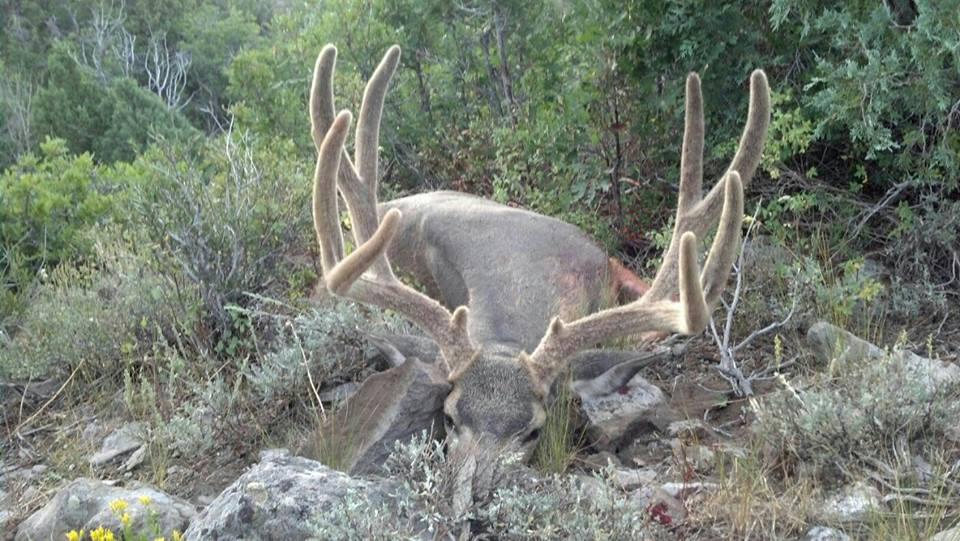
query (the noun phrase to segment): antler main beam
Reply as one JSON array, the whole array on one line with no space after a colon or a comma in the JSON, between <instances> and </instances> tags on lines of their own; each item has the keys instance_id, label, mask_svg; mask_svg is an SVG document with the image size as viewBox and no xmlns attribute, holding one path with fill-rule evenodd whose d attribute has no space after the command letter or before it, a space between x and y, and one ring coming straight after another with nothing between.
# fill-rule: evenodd
<instances>
[{"instance_id":1,"label":"antler main beam","mask_svg":"<svg viewBox=\"0 0 960 541\"><path fill-rule=\"evenodd\" d=\"M704 129L702 98L699 77L691 73L686 82L685 120L681 159L679 196L673 238L650 290L633 303L599 312L567 324L555 317L535 351L525 359L531 369L551 380L573 354L603 341L649 331L665 331L689 334L701 332L708 322L710 312L719 300L728 278L738 246L743 213L743 188L750 180L759 162L766 130L769 123L769 90L765 74L758 69L751 76L751 89L748 116L738 150L725 175L706 196L702 196ZM701 275L697 268L697 237L702 238L717 221L719 213L719 225Z\"/></svg>"},{"instance_id":2,"label":"antler main beam","mask_svg":"<svg viewBox=\"0 0 960 541\"><path fill-rule=\"evenodd\" d=\"M680 191L672 241L665 254L652 284L642 300L652 302L675 297L678 269L679 237L688 230L701 238L716 224L723 200L724 181L718 182L706 196L702 196L702 188L704 127L701 84L697 74L693 73L688 76L686 84L685 121L681 163ZM734 172L738 173L744 189L748 186L761 159L763 143L770 118L769 88L766 76L762 70L755 70L750 77L750 96L747 119L737 151L723 178ZM716 300L721 291L712 291L712 283L707 289L707 298Z\"/></svg>"},{"instance_id":3,"label":"antler main beam","mask_svg":"<svg viewBox=\"0 0 960 541\"><path fill-rule=\"evenodd\" d=\"M334 294L395 311L402 314L431 336L439 345L449 372L456 365L471 358L477 351L467 332L467 308L462 306L451 313L438 302L400 282L392 272L386 252L402 218L400 211L393 208L378 221L377 200L377 158L381 113L388 84L399 60L400 49L395 46L389 49L367 84L356 132L356 168L343 148L352 115L345 110L334 117L333 106L332 78L337 50L329 44L320 54L316 64L310 100L312 134L318 153L314 179L313 205L314 223L321 250L321 261L326 286ZM357 249L345 258L337 197L338 186L346 202L353 226Z\"/></svg>"}]
</instances>

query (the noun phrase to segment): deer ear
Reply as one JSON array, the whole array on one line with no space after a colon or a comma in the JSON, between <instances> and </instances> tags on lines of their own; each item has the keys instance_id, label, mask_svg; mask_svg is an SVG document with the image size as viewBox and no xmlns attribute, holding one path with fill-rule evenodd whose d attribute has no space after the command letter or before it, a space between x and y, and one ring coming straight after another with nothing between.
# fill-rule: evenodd
<instances>
[{"instance_id":1,"label":"deer ear","mask_svg":"<svg viewBox=\"0 0 960 541\"><path fill-rule=\"evenodd\" d=\"M429 339L421 336L365 333L367 339L385 358L390 366L400 366L409 358L415 357L427 363L435 362L441 355L439 347L436 343Z\"/></svg>"},{"instance_id":2,"label":"deer ear","mask_svg":"<svg viewBox=\"0 0 960 541\"><path fill-rule=\"evenodd\" d=\"M606 396L627 384L641 369L650 364L662 362L670 358L671 354L669 348L658 348L652 351L642 352L607 350L585 350L572 357L571 366L573 370L571 388L578 396Z\"/></svg>"}]
</instances>

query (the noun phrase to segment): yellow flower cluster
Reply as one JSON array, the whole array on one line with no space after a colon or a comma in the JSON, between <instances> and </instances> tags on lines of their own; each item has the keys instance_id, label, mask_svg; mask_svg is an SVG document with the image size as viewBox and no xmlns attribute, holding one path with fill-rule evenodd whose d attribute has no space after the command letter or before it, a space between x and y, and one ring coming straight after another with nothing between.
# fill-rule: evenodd
<instances>
[{"instance_id":1,"label":"yellow flower cluster","mask_svg":"<svg viewBox=\"0 0 960 541\"><path fill-rule=\"evenodd\" d=\"M115 541L115 537L112 531L101 526L95 530L90 530L90 541ZM72 530L65 534L67 541L83 541L85 533L83 529L79 530ZM183 537L179 531L175 530L172 533L172 541L182 541ZM156 537L152 541L166 541L166 537Z\"/></svg>"},{"instance_id":2,"label":"yellow flower cluster","mask_svg":"<svg viewBox=\"0 0 960 541\"><path fill-rule=\"evenodd\" d=\"M116 541L112 530L106 529L102 526L90 531L90 541Z\"/></svg>"},{"instance_id":3,"label":"yellow flower cluster","mask_svg":"<svg viewBox=\"0 0 960 541\"><path fill-rule=\"evenodd\" d=\"M118 516L121 523L124 529L128 529L131 521L131 515L126 512L128 505L126 501L122 499L118 499L110 502L109 507L114 514ZM89 532L89 541L117 541L112 530L100 526L96 529ZM86 541L85 532L82 530L71 530L65 534L67 541ZM149 496L144 495L138 498L138 502L144 507L149 506L152 501ZM173 530L171 534L172 541L183 541L183 536L178 530ZM166 541L166 537L155 537L152 541Z\"/></svg>"}]
</instances>

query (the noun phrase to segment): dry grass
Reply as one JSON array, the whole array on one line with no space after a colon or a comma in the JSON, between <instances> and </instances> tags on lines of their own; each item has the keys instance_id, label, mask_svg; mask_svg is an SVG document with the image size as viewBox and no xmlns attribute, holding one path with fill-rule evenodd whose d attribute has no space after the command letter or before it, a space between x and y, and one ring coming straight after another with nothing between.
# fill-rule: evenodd
<instances>
[{"instance_id":1,"label":"dry grass","mask_svg":"<svg viewBox=\"0 0 960 541\"><path fill-rule=\"evenodd\" d=\"M751 443L743 458L718 453L718 462L712 481L719 485L717 489L710 492L700 509L691 510L690 520L693 528L722 539L779 539L802 535L809 527L809 518L814 512L819 491L812 480L802 477L784 479L782 473L778 471L765 460L759 444Z\"/></svg>"}]
</instances>

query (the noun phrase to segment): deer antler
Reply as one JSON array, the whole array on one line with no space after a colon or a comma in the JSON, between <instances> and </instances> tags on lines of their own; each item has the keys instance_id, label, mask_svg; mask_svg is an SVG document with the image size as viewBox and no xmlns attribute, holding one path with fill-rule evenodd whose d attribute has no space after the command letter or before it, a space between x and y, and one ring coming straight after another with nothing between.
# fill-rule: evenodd
<instances>
[{"instance_id":1,"label":"deer antler","mask_svg":"<svg viewBox=\"0 0 960 541\"><path fill-rule=\"evenodd\" d=\"M749 182L760 160L763 141L769 120L769 93L766 76L758 69L751 75L751 94L747 121L738 150L727 172L706 197L702 197L702 161L704 136L702 102L699 77L695 74L689 75L686 85L685 125L681 159L680 189L673 238L650 290L639 299L629 304L605 310L567 324L555 317L532 355L522 358L530 369L549 383L573 354L598 342L646 331L666 331L693 335L704 329L726 283L737 249L743 213L743 186ZM696 259L697 237L702 237L716 222L718 212L720 216L719 227L706 260L702 275L698 272ZM676 293L680 301L673 300ZM722 213L720 204L722 191Z\"/></svg>"},{"instance_id":2,"label":"deer antler","mask_svg":"<svg viewBox=\"0 0 960 541\"><path fill-rule=\"evenodd\" d=\"M701 87L698 75L693 73L688 76L686 83L685 126L682 150L680 188L673 237L654 280L648 291L641 300L652 302L673 297L676 293L678 266L678 238L681 233L691 231L701 239L716 222L721 209L722 192L725 182L719 181L706 196L702 196L702 167L704 128ZM750 95L747 119L737 151L724 177L735 171L739 174L744 189L748 186L759 163L762 153L762 147L770 116L770 102L767 78L762 70L756 70L751 74ZM708 304L714 304L719 297L727 278L724 274L724 281L705 284ZM720 286L713 292L714 284ZM732 265L734 254L729 260Z\"/></svg>"},{"instance_id":3,"label":"deer antler","mask_svg":"<svg viewBox=\"0 0 960 541\"><path fill-rule=\"evenodd\" d=\"M467 332L467 307L461 306L451 313L437 301L401 283L393 273L385 252L403 217L398 209L389 210L378 223L377 202L378 142L381 113L388 83L398 63L400 51L395 45L389 49L367 84L356 129L355 156L359 169L351 162L344 149L344 141L352 117L346 110L334 117L332 79L337 50L330 44L321 51L316 64L310 100L312 134L318 153L314 182L313 205L314 223L321 249L321 259L326 286L334 294L395 311L403 315L431 336L440 347L448 371L471 358L477 351ZM357 249L345 258L337 197L338 186L344 198L351 218Z\"/></svg>"}]
</instances>

